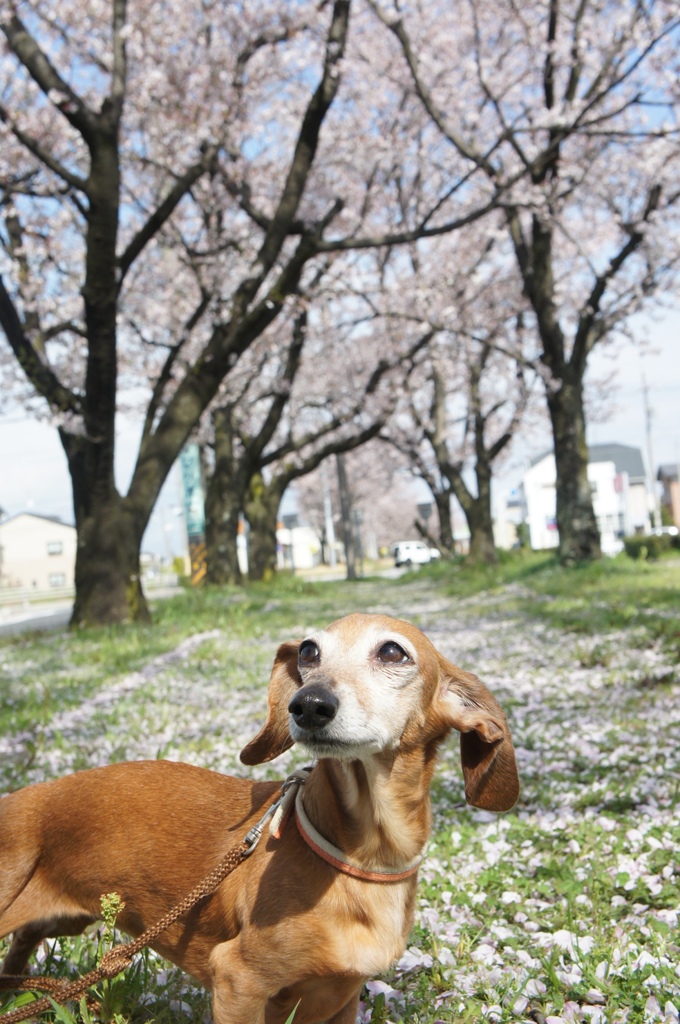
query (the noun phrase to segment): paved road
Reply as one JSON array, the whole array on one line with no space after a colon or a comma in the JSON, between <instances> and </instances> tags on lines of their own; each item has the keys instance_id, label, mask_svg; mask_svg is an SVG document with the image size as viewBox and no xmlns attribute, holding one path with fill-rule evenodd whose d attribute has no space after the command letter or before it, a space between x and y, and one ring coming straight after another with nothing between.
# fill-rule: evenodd
<instances>
[{"instance_id":1,"label":"paved road","mask_svg":"<svg viewBox=\"0 0 680 1024\"><path fill-rule=\"evenodd\" d=\"M70 619L72 607L72 601L55 603L27 605L20 608L0 608L0 636L15 635L19 633L35 630L49 630L62 629L67 626Z\"/></svg>"},{"instance_id":2,"label":"paved road","mask_svg":"<svg viewBox=\"0 0 680 1024\"><path fill-rule=\"evenodd\" d=\"M0 607L0 637L38 630L42 631L63 629L67 627L70 620L73 601L64 601L29 604L11 607ZM300 570L299 577L309 581L324 582L338 581L346 578L345 566L341 566L336 571L330 570L325 574L322 569L309 573ZM151 600L170 596L181 591L179 587L155 588L146 594ZM408 570L404 569L387 568L379 570L374 574L386 578L396 578Z\"/></svg>"}]
</instances>

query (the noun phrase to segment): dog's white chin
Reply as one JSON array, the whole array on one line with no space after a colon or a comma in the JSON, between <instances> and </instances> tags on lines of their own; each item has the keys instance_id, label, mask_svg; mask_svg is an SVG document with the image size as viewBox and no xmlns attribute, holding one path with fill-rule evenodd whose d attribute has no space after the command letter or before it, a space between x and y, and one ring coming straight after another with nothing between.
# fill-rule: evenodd
<instances>
[{"instance_id":1,"label":"dog's white chin","mask_svg":"<svg viewBox=\"0 0 680 1024\"><path fill-rule=\"evenodd\" d=\"M295 735L296 730L291 729L292 737L316 758L332 758L343 761L361 760L371 755L378 753L384 748L384 744L375 737L360 741L346 741L338 738L318 736L316 738L307 734Z\"/></svg>"}]
</instances>

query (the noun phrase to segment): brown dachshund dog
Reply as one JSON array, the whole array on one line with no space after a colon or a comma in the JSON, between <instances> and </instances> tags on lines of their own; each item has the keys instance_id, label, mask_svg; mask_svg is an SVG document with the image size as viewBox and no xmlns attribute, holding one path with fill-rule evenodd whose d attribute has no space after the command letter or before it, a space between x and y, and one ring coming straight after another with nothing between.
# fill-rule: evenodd
<instances>
[{"instance_id":1,"label":"brown dachshund dog","mask_svg":"<svg viewBox=\"0 0 680 1024\"><path fill-rule=\"evenodd\" d=\"M476 677L447 662L420 631L409 623L379 615L352 614L296 643L283 643L277 654L270 681L266 724L240 755L245 764L265 763L299 741L317 761L295 801L295 816L274 835L265 835L251 856L221 883L216 891L155 940L152 947L211 990L216 1024L283 1024L296 1006L295 1024L354 1024L363 983L388 968L405 948L414 913L417 867L430 831L430 787L439 746L452 728L459 732L466 798L474 806L503 811L515 804L519 789L514 753L506 719L495 699ZM15 933L2 972L22 972L33 949L44 937L77 933L100 916L100 896L116 891L126 903L117 924L135 937L168 911L236 845L279 795L279 783L245 781L176 762L119 763L27 787L0 800L0 936Z\"/></svg>"}]
</instances>

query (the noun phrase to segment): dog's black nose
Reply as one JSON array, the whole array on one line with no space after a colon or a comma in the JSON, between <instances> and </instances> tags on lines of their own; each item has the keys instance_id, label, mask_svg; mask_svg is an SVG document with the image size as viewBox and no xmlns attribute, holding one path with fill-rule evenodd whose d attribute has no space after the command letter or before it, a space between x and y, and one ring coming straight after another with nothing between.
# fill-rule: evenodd
<instances>
[{"instance_id":1,"label":"dog's black nose","mask_svg":"<svg viewBox=\"0 0 680 1024\"><path fill-rule=\"evenodd\" d=\"M339 705L339 701L332 692L320 685L311 685L302 688L290 702L288 709L298 727L309 730L320 728L329 723L336 715Z\"/></svg>"}]
</instances>

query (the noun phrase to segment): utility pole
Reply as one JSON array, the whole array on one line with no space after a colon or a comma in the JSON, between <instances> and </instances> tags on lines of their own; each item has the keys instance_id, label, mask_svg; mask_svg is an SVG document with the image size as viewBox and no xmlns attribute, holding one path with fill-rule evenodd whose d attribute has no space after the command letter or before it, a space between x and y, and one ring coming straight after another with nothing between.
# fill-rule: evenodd
<instances>
[{"instance_id":1,"label":"utility pole","mask_svg":"<svg viewBox=\"0 0 680 1024\"><path fill-rule=\"evenodd\" d=\"M642 387L645 412L647 454L651 487L651 492L653 503L653 524L655 528L661 527L661 519L654 467L655 466L652 441L652 412L649 401L649 390L644 373L642 376Z\"/></svg>"}]
</instances>

